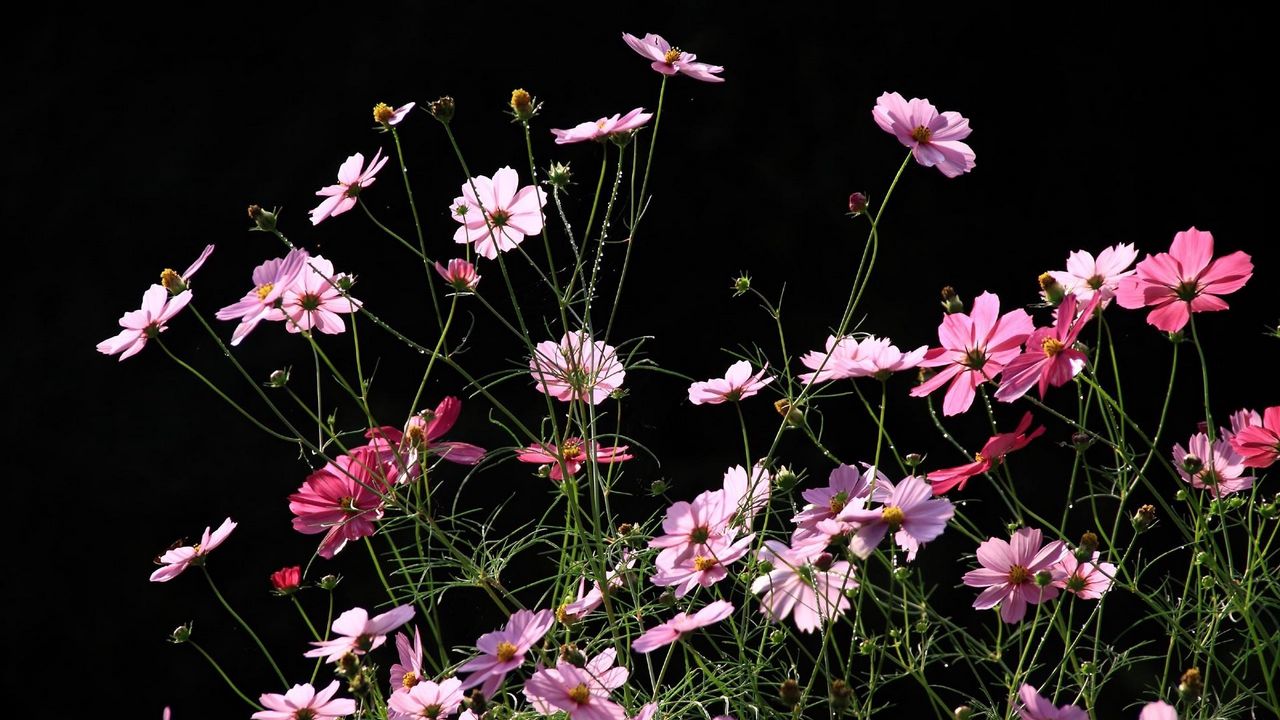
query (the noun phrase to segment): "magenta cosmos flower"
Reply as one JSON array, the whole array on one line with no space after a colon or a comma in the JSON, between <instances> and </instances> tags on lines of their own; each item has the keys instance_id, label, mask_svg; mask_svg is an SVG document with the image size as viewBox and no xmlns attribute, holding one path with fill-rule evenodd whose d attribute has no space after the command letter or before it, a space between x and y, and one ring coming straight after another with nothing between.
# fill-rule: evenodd
<instances>
[{"instance_id":1,"label":"magenta cosmos flower","mask_svg":"<svg viewBox=\"0 0 1280 720\"><path fill-rule=\"evenodd\" d=\"M241 319L232 336L231 345L236 346L263 320L284 320L286 316L279 308L280 301L287 290L291 288L305 267L310 255L305 250L294 248L285 257L268 260L254 270L252 276L254 287L238 302L220 309L214 316L221 320Z\"/></svg>"},{"instance_id":2,"label":"magenta cosmos flower","mask_svg":"<svg viewBox=\"0 0 1280 720\"><path fill-rule=\"evenodd\" d=\"M1230 438L1231 447L1241 458L1241 464L1246 467L1265 468L1275 463L1280 457L1280 406L1266 408L1259 421L1240 427Z\"/></svg>"},{"instance_id":3,"label":"magenta cosmos flower","mask_svg":"<svg viewBox=\"0 0 1280 720\"><path fill-rule=\"evenodd\" d=\"M734 606L725 600L716 600L692 614L681 612L662 624L648 630L632 643L632 650L639 653L648 653L658 648L672 644L683 636L697 629L720 622L733 613Z\"/></svg>"},{"instance_id":4,"label":"magenta cosmos flower","mask_svg":"<svg viewBox=\"0 0 1280 720\"><path fill-rule=\"evenodd\" d=\"M1043 399L1049 386L1059 387L1070 381L1087 365L1086 353L1074 347L1082 328L1089 322L1103 298L1097 293L1077 314L1078 302L1075 295L1066 295L1056 310L1055 326L1035 329L1026 341L1026 351L1014 358L1004 367L1000 385L995 394L997 400L1011 402L1021 397L1034 386L1038 387L1039 395Z\"/></svg>"},{"instance_id":5,"label":"magenta cosmos flower","mask_svg":"<svg viewBox=\"0 0 1280 720\"><path fill-rule=\"evenodd\" d=\"M813 551L808 548L790 548L778 541L765 541L766 547L759 552L759 560L771 564L772 570L767 574L756 578L751 585L752 594L762 594L760 611L775 622L780 622L790 615L801 632L811 632L851 607L844 591L856 588L858 584L853 576L855 566L845 561L835 561L830 553Z\"/></svg>"},{"instance_id":6,"label":"magenta cosmos flower","mask_svg":"<svg viewBox=\"0 0 1280 720\"><path fill-rule=\"evenodd\" d=\"M438 683L431 681L422 681L412 687L395 692L388 700L388 707L392 711L389 720L421 720L429 718L433 720L442 720L457 711L464 699L460 680L456 678L448 678Z\"/></svg>"},{"instance_id":7,"label":"magenta cosmos flower","mask_svg":"<svg viewBox=\"0 0 1280 720\"><path fill-rule=\"evenodd\" d=\"M934 499L932 488L925 479L908 475L893 489L881 508L861 508L854 506L846 508L837 516L839 520L858 524L859 528L850 541L850 550L860 558L866 559L889 531L894 531L896 544L907 551L907 562L913 561L920 545L940 536L954 513L954 507L946 499Z\"/></svg>"},{"instance_id":8,"label":"magenta cosmos flower","mask_svg":"<svg viewBox=\"0 0 1280 720\"><path fill-rule=\"evenodd\" d=\"M273 572L270 576L270 580L274 593L282 596L291 594L299 589L301 585L302 577L301 566L289 566Z\"/></svg>"},{"instance_id":9,"label":"magenta cosmos flower","mask_svg":"<svg viewBox=\"0 0 1280 720\"><path fill-rule=\"evenodd\" d=\"M1144 707L1139 716L1139 720L1178 720L1176 709L1172 706L1162 701L1157 701L1148 704Z\"/></svg>"},{"instance_id":10,"label":"magenta cosmos flower","mask_svg":"<svg viewBox=\"0 0 1280 720\"><path fill-rule=\"evenodd\" d=\"M313 225L317 225L326 218L344 213L355 206L360 192L374 183L376 175L390 158L382 158L380 148L368 165L364 166L364 157L360 152L348 157L338 170L338 184L328 186L315 193L327 198L309 213Z\"/></svg>"},{"instance_id":11,"label":"magenta cosmos flower","mask_svg":"<svg viewBox=\"0 0 1280 720\"><path fill-rule=\"evenodd\" d=\"M317 254L309 259L307 265L283 295L281 309L287 318L286 327L289 332L297 333L313 329L326 334L339 334L345 331L345 323L339 315L352 313L362 306L360 302L339 290L339 285L351 279L345 274L335 274L332 262Z\"/></svg>"},{"instance_id":12,"label":"magenta cosmos flower","mask_svg":"<svg viewBox=\"0 0 1280 720\"><path fill-rule=\"evenodd\" d=\"M624 708L608 699L608 691L603 691L587 670L578 668L568 663L562 663L553 668L544 668L535 673L524 685L524 694L545 715L552 715L557 709L566 712L570 720L625 720L626 714Z\"/></svg>"},{"instance_id":13,"label":"magenta cosmos flower","mask_svg":"<svg viewBox=\"0 0 1280 720\"><path fill-rule=\"evenodd\" d=\"M1064 271L1050 271L1049 275L1062 285L1065 292L1073 294L1082 302L1088 302L1096 295L1100 295L1104 304L1114 297L1121 281L1135 273L1130 267L1136 258L1137 252L1132 244L1120 244L1103 249L1096 258L1089 252L1081 250L1070 253Z\"/></svg>"},{"instance_id":14,"label":"magenta cosmos flower","mask_svg":"<svg viewBox=\"0 0 1280 720\"><path fill-rule=\"evenodd\" d=\"M1051 700L1039 695L1035 688L1027 684L1022 684L1018 695L1019 701L1018 712L1021 720L1090 720L1087 711L1073 705L1054 706Z\"/></svg>"},{"instance_id":15,"label":"magenta cosmos flower","mask_svg":"<svg viewBox=\"0 0 1280 720\"><path fill-rule=\"evenodd\" d=\"M903 145L909 148L918 163L927 167L936 167L947 177L955 177L970 171L975 167L973 151L968 145L960 141L968 137L971 132L968 119L953 111L939 113L928 100L914 98L907 102L899 93L885 93L879 97L872 116L881 129L896 136Z\"/></svg>"},{"instance_id":16,"label":"magenta cosmos flower","mask_svg":"<svg viewBox=\"0 0 1280 720\"><path fill-rule=\"evenodd\" d=\"M1164 332L1178 332L1186 325L1192 312L1225 310L1230 306L1218 296L1235 292L1243 287L1252 276L1253 266L1249 255L1240 250L1214 260L1213 234L1192 228L1176 234L1169 252L1147 257L1137 265L1137 276L1123 279L1116 292L1116 300L1122 307L1133 309L1152 307L1146 321Z\"/></svg>"},{"instance_id":17,"label":"magenta cosmos flower","mask_svg":"<svg viewBox=\"0 0 1280 720\"><path fill-rule=\"evenodd\" d=\"M655 34L647 34L641 39L624 32L623 39L634 51L651 60L651 67L656 71L668 76L680 73L704 82L721 82L725 80L717 75L723 72L724 67L697 62L695 54L682 51L678 48L672 46L660 36Z\"/></svg>"},{"instance_id":18,"label":"magenta cosmos flower","mask_svg":"<svg viewBox=\"0 0 1280 720\"><path fill-rule=\"evenodd\" d=\"M300 684L294 686L284 694L263 693L260 697L261 705L269 709L253 713L251 717L255 720L332 720L356 713L356 702L351 699L332 699L339 689L339 682L335 680L323 690L317 692L311 684Z\"/></svg>"},{"instance_id":19,"label":"magenta cosmos flower","mask_svg":"<svg viewBox=\"0 0 1280 720\"><path fill-rule=\"evenodd\" d=\"M652 113L646 113L643 108L637 108L624 115L616 114L611 117L601 118L594 122L583 122L568 130L560 129L551 129L552 134L556 137L555 144L567 144L595 140L603 140L612 135L633 131L645 125L653 117Z\"/></svg>"},{"instance_id":20,"label":"magenta cosmos flower","mask_svg":"<svg viewBox=\"0 0 1280 720\"><path fill-rule=\"evenodd\" d=\"M584 332L566 334L558 344L552 341L539 342L529 363L532 376L539 390L562 401L568 402L575 399L598 404L624 383L625 371L617 356L615 348L600 341L594 341Z\"/></svg>"},{"instance_id":21,"label":"magenta cosmos flower","mask_svg":"<svg viewBox=\"0 0 1280 720\"><path fill-rule=\"evenodd\" d=\"M1094 551L1089 562L1080 562L1073 553L1065 553L1057 566L1065 575L1062 579L1054 581L1054 585L1071 593L1081 599L1096 600L1109 590L1118 569L1114 564L1099 561L1099 553Z\"/></svg>"},{"instance_id":22,"label":"magenta cosmos flower","mask_svg":"<svg viewBox=\"0 0 1280 720\"><path fill-rule=\"evenodd\" d=\"M553 443L545 443L529 446L518 451L516 457L520 462L544 464L550 465L549 476L552 481L561 481L567 476L575 476L584 463L610 464L630 460L633 456L626 453L628 445L608 447L576 438L568 438L559 446Z\"/></svg>"},{"instance_id":23,"label":"magenta cosmos flower","mask_svg":"<svg viewBox=\"0 0 1280 720\"><path fill-rule=\"evenodd\" d=\"M974 609L983 610L1000 605L1000 617L1007 623L1019 622L1024 618L1027 604L1037 604L1058 596L1058 589L1052 583L1065 577L1058 565L1067 549L1061 541L1053 541L1042 547L1042 535L1038 529L1021 528L1014 532L1009 542L993 537L980 544L977 550L977 558L983 567L966 573L963 578L964 584L973 587L985 587L973 604Z\"/></svg>"},{"instance_id":24,"label":"magenta cosmos flower","mask_svg":"<svg viewBox=\"0 0 1280 720\"><path fill-rule=\"evenodd\" d=\"M185 290L172 297L163 285L153 285L144 293L141 308L127 312L117 321L123 330L118 334L99 343L96 347L99 352L109 355L120 354L120 361L133 356L142 350L149 338L154 338L167 329L167 322L179 313L192 299L190 290Z\"/></svg>"},{"instance_id":25,"label":"magenta cosmos flower","mask_svg":"<svg viewBox=\"0 0 1280 720\"><path fill-rule=\"evenodd\" d=\"M466 293L474 291L481 277L477 274L474 264L464 259L456 258L450 260L447 267L443 266L437 261L434 266L438 274L458 293Z\"/></svg>"},{"instance_id":26,"label":"magenta cosmos flower","mask_svg":"<svg viewBox=\"0 0 1280 720\"><path fill-rule=\"evenodd\" d=\"M394 483L417 477L421 474L420 464L433 456L461 465L476 465L483 459L486 453L484 449L470 443L440 440L454 425L460 415L461 401L452 396L445 396L434 410L424 410L410 417L403 431L388 425L369 430L365 436L370 440L369 447L378 452L380 463L387 473L389 482ZM402 476L402 471L407 471L407 476Z\"/></svg>"},{"instance_id":27,"label":"magenta cosmos flower","mask_svg":"<svg viewBox=\"0 0 1280 720\"><path fill-rule=\"evenodd\" d=\"M322 657L328 662L334 662L349 653L358 655L366 653L384 644L388 633L410 621L416 612L412 605L405 604L371 618L365 609L357 607L343 613L332 624L333 633L340 636L329 640L310 642L316 648L305 653L305 657Z\"/></svg>"},{"instance_id":28,"label":"magenta cosmos flower","mask_svg":"<svg viewBox=\"0 0 1280 720\"><path fill-rule=\"evenodd\" d=\"M773 378L764 378L767 365L753 375L750 361L742 360L731 365L723 378L719 378L692 383L687 391L690 402L696 405L707 404L719 404L729 401L736 401L753 396L761 389L773 381Z\"/></svg>"},{"instance_id":29,"label":"magenta cosmos flower","mask_svg":"<svg viewBox=\"0 0 1280 720\"><path fill-rule=\"evenodd\" d=\"M988 471L1000 464L1008 453L1021 449L1045 431L1042 425L1028 435L1026 431L1030 428L1032 416L1029 412L1024 414L1019 424L1013 432L996 434L987 441L979 452L975 453L973 462L960 466L938 470L928 473L927 477L932 482L934 494L943 494L956 487L963 490L969 478Z\"/></svg>"},{"instance_id":30,"label":"magenta cosmos flower","mask_svg":"<svg viewBox=\"0 0 1280 720\"><path fill-rule=\"evenodd\" d=\"M949 416L967 411L971 406L978 385L987 380L994 380L1008 362L1020 354L1020 347L1034 329L1032 319L1024 310L1018 309L999 317L999 297L989 292L985 292L974 301L972 314L954 313L945 315L938 331L941 347L930 349L919 364L925 367L945 367L928 380L911 390L912 397L926 396L950 382L943 404L943 414Z\"/></svg>"},{"instance_id":31,"label":"magenta cosmos flower","mask_svg":"<svg viewBox=\"0 0 1280 720\"><path fill-rule=\"evenodd\" d=\"M502 630L484 634L477 641L477 647L482 654L468 661L457 669L459 673L471 673L461 686L465 690L483 683L482 692L487 697L492 697L508 673L517 668L524 662L525 653L543 638L555 622L554 614L549 610L543 610L536 613L525 610L519 610L511 616L507 624Z\"/></svg>"},{"instance_id":32,"label":"magenta cosmos flower","mask_svg":"<svg viewBox=\"0 0 1280 720\"><path fill-rule=\"evenodd\" d=\"M1232 446L1231 442L1225 438L1219 437L1210 443L1206 433L1198 433L1190 438L1185 450L1181 444L1175 444L1172 454L1175 466L1182 479L1198 489L1208 489L1216 498L1252 488L1254 477L1244 476L1245 466L1244 459ZM1188 471L1188 465L1198 466L1193 473ZM1187 461L1193 455L1194 461Z\"/></svg>"},{"instance_id":33,"label":"magenta cosmos flower","mask_svg":"<svg viewBox=\"0 0 1280 720\"><path fill-rule=\"evenodd\" d=\"M455 242L461 244L474 243L476 252L489 259L495 259L499 251L504 252L513 249L527 236L541 232L543 227L542 207L546 205L546 192L532 185L519 188L518 172L508 166L495 172L492 179L486 176L477 176L463 183L460 196L453 201L451 216L461 224L454 236Z\"/></svg>"},{"instance_id":34,"label":"magenta cosmos flower","mask_svg":"<svg viewBox=\"0 0 1280 720\"><path fill-rule=\"evenodd\" d=\"M289 496L289 509L294 514L293 529L305 534L326 534L317 551L320 556L329 559L342 550L347 542L374 535L376 523L383 516L383 505L378 490L385 487L387 482L381 470L378 453L367 447L354 448L348 455L341 456L309 476L297 492Z\"/></svg>"},{"instance_id":35,"label":"magenta cosmos flower","mask_svg":"<svg viewBox=\"0 0 1280 720\"><path fill-rule=\"evenodd\" d=\"M214 532L208 526L204 531L200 542L192 546L173 547L158 558L157 563L165 565L152 573L149 579L153 582L166 582L178 576L192 565L202 565L206 555L224 542L238 524L227 518Z\"/></svg>"}]
</instances>

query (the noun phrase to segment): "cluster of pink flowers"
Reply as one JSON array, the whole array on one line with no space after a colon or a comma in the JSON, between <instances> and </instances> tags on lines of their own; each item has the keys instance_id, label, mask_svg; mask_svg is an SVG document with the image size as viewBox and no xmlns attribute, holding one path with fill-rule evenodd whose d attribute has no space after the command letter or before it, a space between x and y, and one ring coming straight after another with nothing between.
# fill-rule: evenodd
<instances>
[{"instance_id":1,"label":"cluster of pink flowers","mask_svg":"<svg viewBox=\"0 0 1280 720\"><path fill-rule=\"evenodd\" d=\"M218 310L215 316L221 320L241 320L232 334L231 346L238 345L262 321L284 321L288 330L295 333L314 330L328 334L337 334L345 331L345 323L338 315L354 313L362 304L346 292L353 280L349 275L335 273L332 263L321 256L311 256L303 249L293 249L283 258L268 260L254 270L252 276L254 287L239 301Z\"/></svg>"},{"instance_id":2,"label":"cluster of pink flowers","mask_svg":"<svg viewBox=\"0 0 1280 720\"><path fill-rule=\"evenodd\" d=\"M926 345L904 353L888 339L871 336L858 340L855 336L849 335L838 339L834 336L828 336L824 351L811 351L801 357L801 363L813 372L799 374L800 381L806 384L817 382L850 378L869 377L885 380L893 373L913 368L920 364L928 349Z\"/></svg>"}]
</instances>

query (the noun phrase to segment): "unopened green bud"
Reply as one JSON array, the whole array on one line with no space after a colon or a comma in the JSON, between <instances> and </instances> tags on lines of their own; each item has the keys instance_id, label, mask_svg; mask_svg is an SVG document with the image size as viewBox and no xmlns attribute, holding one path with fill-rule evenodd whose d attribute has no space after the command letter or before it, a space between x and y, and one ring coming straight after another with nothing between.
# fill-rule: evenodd
<instances>
[{"instance_id":1,"label":"unopened green bud","mask_svg":"<svg viewBox=\"0 0 1280 720\"><path fill-rule=\"evenodd\" d=\"M548 183L553 187L559 190L564 190L571 182L572 173L569 165L556 162L551 165L547 172Z\"/></svg>"},{"instance_id":2,"label":"unopened green bud","mask_svg":"<svg viewBox=\"0 0 1280 720\"><path fill-rule=\"evenodd\" d=\"M903 457L903 463L907 466L913 468L919 466L924 461L924 457L918 453L910 453Z\"/></svg>"},{"instance_id":3,"label":"unopened green bud","mask_svg":"<svg viewBox=\"0 0 1280 720\"><path fill-rule=\"evenodd\" d=\"M279 209L278 207L273 211L267 211L258 205L254 204L249 206L247 211L249 218L254 224L254 229L260 231L271 232L275 230L277 225L277 216Z\"/></svg>"},{"instance_id":4,"label":"unopened green bud","mask_svg":"<svg viewBox=\"0 0 1280 720\"><path fill-rule=\"evenodd\" d=\"M190 637L192 629L192 624L188 622L177 627L173 630L170 636L169 641L176 644L186 643Z\"/></svg>"},{"instance_id":5,"label":"unopened green bud","mask_svg":"<svg viewBox=\"0 0 1280 720\"><path fill-rule=\"evenodd\" d=\"M331 591L335 589L341 580L341 576L329 574L324 576L320 579L318 584L320 588L329 591Z\"/></svg>"},{"instance_id":6,"label":"unopened green bud","mask_svg":"<svg viewBox=\"0 0 1280 720\"><path fill-rule=\"evenodd\" d=\"M954 288L950 286L945 286L941 291L942 302L941 303L945 313L949 314L964 313L964 303L959 297Z\"/></svg>"},{"instance_id":7,"label":"unopened green bud","mask_svg":"<svg viewBox=\"0 0 1280 720\"><path fill-rule=\"evenodd\" d=\"M733 297L738 297L748 292L751 288L751 279L749 275L745 273L743 273L733 280Z\"/></svg>"},{"instance_id":8,"label":"unopened green bud","mask_svg":"<svg viewBox=\"0 0 1280 720\"><path fill-rule=\"evenodd\" d=\"M1132 518L1131 521L1135 529L1140 532L1150 529L1155 523L1157 519L1156 511L1154 505L1146 504L1139 507Z\"/></svg>"},{"instance_id":9,"label":"unopened green bud","mask_svg":"<svg viewBox=\"0 0 1280 720\"><path fill-rule=\"evenodd\" d=\"M970 706L962 705L955 708L953 714L955 720L971 720L974 712Z\"/></svg>"},{"instance_id":10,"label":"unopened green bud","mask_svg":"<svg viewBox=\"0 0 1280 720\"><path fill-rule=\"evenodd\" d=\"M290 373L288 369L279 369L274 371L270 374L268 383L271 388L283 388L289 383Z\"/></svg>"}]
</instances>

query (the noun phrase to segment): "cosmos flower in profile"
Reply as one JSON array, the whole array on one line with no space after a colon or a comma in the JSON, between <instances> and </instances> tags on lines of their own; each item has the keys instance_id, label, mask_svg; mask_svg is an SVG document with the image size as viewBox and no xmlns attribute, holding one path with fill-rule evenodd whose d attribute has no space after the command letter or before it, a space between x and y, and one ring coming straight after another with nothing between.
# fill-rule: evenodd
<instances>
[{"instance_id":1,"label":"cosmos flower in profile","mask_svg":"<svg viewBox=\"0 0 1280 720\"><path fill-rule=\"evenodd\" d=\"M647 631L632 643L632 649L639 653L647 653L675 642L683 636L695 630L720 622L732 614L734 606L725 600L716 600L692 614L682 612L678 613L669 620Z\"/></svg>"},{"instance_id":2,"label":"cosmos flower in profile","mask_svg":"<svg viewBox=\"0 0 1280 720\"><path fill-rule=\"evenodd\" d=\"M556 137L555 143L559 145L606 139L613 135L634 131L645 125L654 115L644 112L644 108L636 108L624 115L619 114L581 123L570 129L551 129L552 134Z\"/></svg>"},{"instance_id":3,"label":"cosmos flower in profile","mask_svg":"<svg viewBox=\"0 0 1280 720\"><path fill-rule=\"evenodd\" d=\"M764 377L768 366L763 367L753 375L750 361L741 360L730 366L723 377L692 383L688 390L688 396L691 403L696 405L709 404L718 404L745 399L755 395L774 379Z\"/></svg>"},{"instance_id":4,"label":"cosmos flower in profile","mask_svg":"<svg viewBox=\"0 0 1280 720\"><path fill-rule=\"evenodd\" d=\"M238 524L227 517L217 530L205 529L200 542L192 546L173 547L158 558L157 562L164 565L150 575L151 582L166 582L178 576L190 566L202 564L205 556L222 544Z\"/></svg>"},{"instance_id":5,"label":"cosmos flower in profile","mask_svg":"<svg viewBox=\"0 0 1280 720\"><path fill-rule=\"evenodd\" d=\"M355 206L360 192L374 183L376 175L390 159L381 156L380 148L366 167L364 163L364 156L360 153L349 156L340 167L338 171L338 183L320 189L315 195L327 198L309 212L313 227L326 219L346 212Z\"/></svg>"},{"instance_id":6,"label":"cosmos flower in profile","mask_svg":"<svg viewBox=\"0 0 1280 720\"><path fill-rule=\"evenodd\" d=\"M339 636L329 640L310 642L315 648L305 653L305 657L315 657L324 658L326 662L335 662L346 654L364 654L384 644L388 633L410 621L415 613L414 606L406 604L370 618L367 611L360 607L356 607L343 613L332 624L333 635Z\"/></svg>"},{"instance_id":7,"label":"cosmos flower in profile","mask_svg":"<svg viewBox=\"0 0 1280 720\"><path fill-rule=\"evenodd\" d=\"M651 33L646 35L641 39L624 32L622 36L627 45L639 54L651 60L651 66L655 71L668 76L683 74L695 79L706 82L723 82L724 79L717 76L724 71L724 67L698 62L695 54L682 51L679 47L674 47L662 37Z\"/></svg>"}]
</instances>

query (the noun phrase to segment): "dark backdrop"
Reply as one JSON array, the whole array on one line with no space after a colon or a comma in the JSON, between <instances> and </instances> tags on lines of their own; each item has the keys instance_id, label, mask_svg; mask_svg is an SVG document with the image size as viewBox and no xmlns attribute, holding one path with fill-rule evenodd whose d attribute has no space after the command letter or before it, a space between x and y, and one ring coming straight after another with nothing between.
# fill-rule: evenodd
<instances>
[{"instance_id":1,"label":"dark backdrop","mask_svg":"<svg viewBox=\"0 0 1280 720\"><path fill-rule=\"evenodd\" d=\"M164 586L147 583L151 559L171 541L231 515L242 525L211 562L226 592L282 651L302 638L291 610L266 595L268 572L307 559L315 539L290 532L284 499L305 477L305 464L244 422L153 347L121 365L93 351L165 266L181 269L208 242L219 247L198 279L196 303L207 313L243 293L252 267L281 249L268 235L246 233L245 205L283 206L282 229L362 278L356 294L382 315L427 334L417 265L355 211L311 229L305 214L346 155L388 147L389 137L370 131L369 107L453 95L459 103L455 128L476 173L510 164L526 174L522 137L502 113L511 88L524 86L546 104L534 131L539 162L568 161L578 176L572 202L580 213L598 165L593 147L553 147L548 129L656 103L658 76L620 41L620 32L656 32L726 70L722 86L677 77L670 81L653 184L655 199L638 246L618 338L653 334L647 357L696 378L717 376L730 360L717 350L759 342L777 359L770 322L750 299L730 299L729 280L742 269L771 297L786 287L785 318L793 353L820 347L840 309L865 230L841 215L851 190L881 195L905 150L870 121L875 97L888 89L970 117L978 169L956 180L910 166L883 227L886 243L865 305L869 328L911 346L936 342L937 288L951 283L968 299L990 288L1009 306L1033 301L1037 273L1062 266L1069 251L1134 241L1143 252L1164 251L1175 232L1193 225L1214 231L1222 253L1241 248L1255 255L1256 276L1230 303L1246 310L1204 318L1210 355L1226 373L1215 395L1216 413L1278 401L1266 368L1275 361L1275 268L1268 209L1269 129L1260 105L1272 86L1263 26L1245 13L1115 17L1084 7L1046 21L909 6L893 12L858 4L834 11L648 2L643 9L591 6L545 10L382 3L319 7L284 15L263 6L189 8L190 18L127 10L49 11L23 22L9 70L20 91L6 121L10 164L4 201L11 266L8 423L17 465L5 589L20 642L5 655L7 677L19 679L18 704L97 692L130 716L155 717L169 703L179 720L248 716L191 650L165 645L167 631L188 619L253 694L272 687L259 660L192 573ZM691 498L740 457L731 410L689 407L680 380L637 372L629 376L628 430L663 458L627 467L638 520L656 505L642 491L658 477L674 483L673 498ZM402 128L432 253L452 255L447 208L463 178L437 126L417 110ZM415 385L414 359L362 325L378 364L374 406L387 418L403 412ZM239 354L257 377L289 364L301 380L310 373L310 354L277 326L262 326ZM165 338L239 397L251 398L190 317L182 317ZM842 459L868 459L875 438L859 410L845 401L828 414L828 439ZM910 448L952 459L899 378L889 415ZM1150 390L1164 380L1164 339L1133 314L1115 321L1130 358L1156 357ZM499 370L521 353L478 314L471 363ZM480 400L468 402L455 437L498 448L504 441ZM358 546L331 565L349 578L339 607L375 598ZM364 200L404 230L404 203L390 166ZM543 492L524 466L508 464L481 478L488 493ZM1172 440L1192 432L1198 388L1186 363ZM823 480L828 469L795 439L784 445L784 458ZM458 643L501 618L459 612ZM775 420L763 398L747 406L761 443ZM534 419L542 402L516 382L506 397ZM963 441L975 447L986 435L976 417L955 425ZM463 391L457 377L441 372L427 399ZM973 550L952 537L939 557ZM972 600L962 588L950 591L959 609Z\"/></svg>"}]
</instances>

